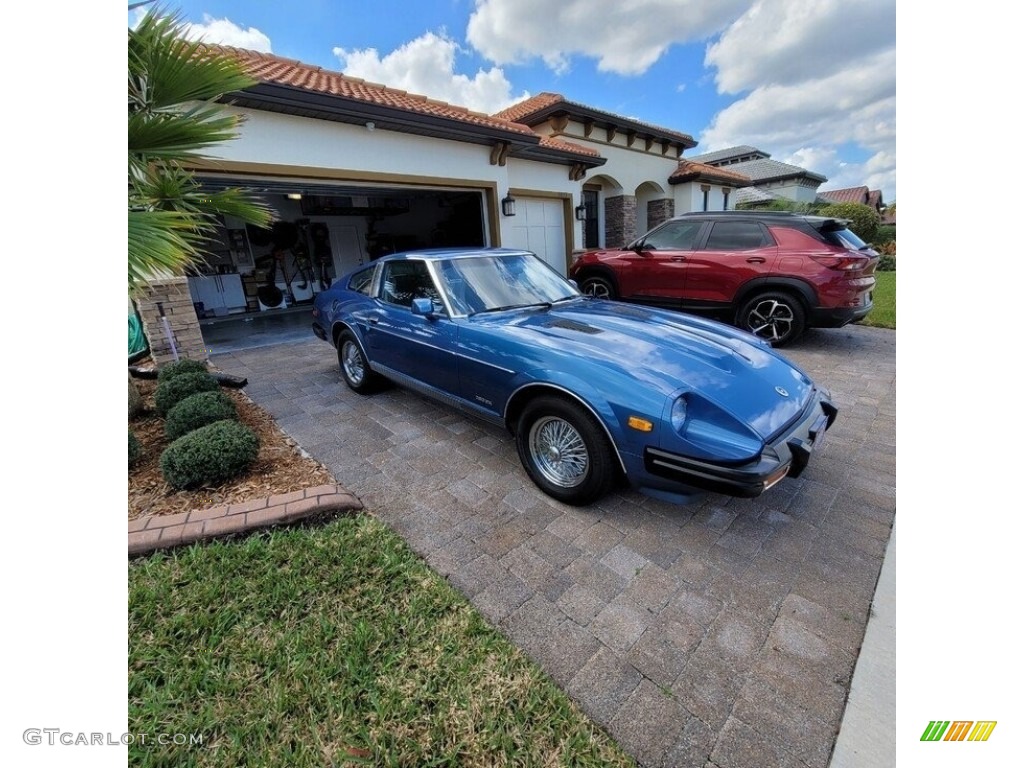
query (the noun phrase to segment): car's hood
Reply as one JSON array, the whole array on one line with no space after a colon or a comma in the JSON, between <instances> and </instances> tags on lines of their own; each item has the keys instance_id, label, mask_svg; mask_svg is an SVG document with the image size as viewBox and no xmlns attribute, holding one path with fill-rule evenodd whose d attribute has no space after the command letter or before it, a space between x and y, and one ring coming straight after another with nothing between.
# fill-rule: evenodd
<instances>
[{"instance_id":1,"label":"car's hood","mask_svg":"<svg viewBox=\"0 0 1024 768\"><path fill-rule=\"evenodd\" d=\"M583 299L546 310L529 310L510 322L506 315L502 328L526 343L542 346L579 360L601 361L605 366L621 369L669 396L683 388L693 389L751 426L762 438L770 437L801 412L814 387L808 376L749 335L725 325L676 312L660 311L618 302Z\"/></svg>"}]
</instances>

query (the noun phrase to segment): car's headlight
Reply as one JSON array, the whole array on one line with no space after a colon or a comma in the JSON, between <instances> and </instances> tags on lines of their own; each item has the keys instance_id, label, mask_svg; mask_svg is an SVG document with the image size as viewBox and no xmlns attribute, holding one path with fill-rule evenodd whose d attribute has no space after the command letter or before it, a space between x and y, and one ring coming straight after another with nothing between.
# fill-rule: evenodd
<instances>
[{"instance_id":1,"label":"car's headlight","mask_svg":"<svg viewBox=\"0 0 1024 768\"><path fill-rule=\"evenodd\" d=\"M687 412L687 404L685 398L681 396L675 400L672 407L670 416L672 425L674 429L678 434L682 435L685 427Z\"/></svg>"}]
</instances>

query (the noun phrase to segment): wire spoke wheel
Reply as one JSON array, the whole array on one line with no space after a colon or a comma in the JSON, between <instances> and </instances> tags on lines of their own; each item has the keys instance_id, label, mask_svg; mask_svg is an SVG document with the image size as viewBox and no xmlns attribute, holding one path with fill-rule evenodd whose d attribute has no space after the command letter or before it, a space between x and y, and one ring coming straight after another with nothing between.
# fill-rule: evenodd
<instances>
[{"instance_id":1,"label":"wire spoke wheel","mask_svg":"<svg viewBox=\"0 0 1024 768\"><path fill-rule=\"evenodd\" d=\"M365 363L361 353L357 345L351 339L344 342L342 353L342 363L346 377L353 385L358 386L362 384L366 374Z\"/></svg>"},{"instance_id":2,"label":"wire spoke wheel","mask_svg":"<svg viewBox=\"0 0 1024 768\"><path fill-rule=\"evenodd\" d=\"M562 488L575 488L585 480L590 463L589 452L583 438L572 424L554 416L537 420L530 429L529 448L533 460L539 472L551 483Z\"/></svg>"}]
</instances>

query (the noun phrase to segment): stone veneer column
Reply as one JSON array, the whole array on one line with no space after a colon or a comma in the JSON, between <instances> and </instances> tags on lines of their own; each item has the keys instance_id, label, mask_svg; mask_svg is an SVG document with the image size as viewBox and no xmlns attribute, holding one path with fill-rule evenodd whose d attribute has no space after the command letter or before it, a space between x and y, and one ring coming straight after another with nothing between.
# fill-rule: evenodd
<instances>
[{"instance_id":1,"label":"stone veneer column","mask_svg":"<svg viewBox=\"0 0 1024 768\"><path fill-rule=\"evenodd\" d=\"M146 284L135 298L153 359L158 366L174 361L174 354L160 315L161 305L171 332L179 359L186 358L203 361L208 361L207 348L203 341L199 322L190 293L186 277L155 279Z\"/></svg>"},{"instance_id":2,"label":"stone veneer column","mask_svg":"<svg viewBox=\"0 0 1024 768\"><path fill-rule=\"evenodd\" d=\"M647 231L649 231L663 222L673 217L675 209L673 200L672 198L649 201L647 207Z\"/></svg>"},{"instance_id":3,"label":"stone veneer column","mask_svg":"<svg viewBox=\"0 0 1024 768\"><path fill-rule=\"evenodd\" d=\"M605 199L605 248L619 248L636 239L636 209L637 205L636 198L630 195L622 195Z\"/></svg>"}]
</instances>

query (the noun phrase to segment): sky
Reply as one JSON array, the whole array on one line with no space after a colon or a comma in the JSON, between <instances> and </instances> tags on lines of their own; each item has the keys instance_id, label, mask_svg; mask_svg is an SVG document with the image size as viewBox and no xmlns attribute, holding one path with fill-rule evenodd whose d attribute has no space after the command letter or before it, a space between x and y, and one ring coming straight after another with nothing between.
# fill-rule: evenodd
<instances>
[{"instance_id":1,"label":"sky","mask_svg":"<svg viewBox=\"0 0 1024 768\"><path fill-rule=\"evenodd\" d=\"M862 186L881 190L886 204L896 200L896 1L892 0L566 0L376 0L293 0L287 3L240 0L185 0L163 8L179 11L194 36L213 42L272 53L491 114L539 92L557 92L568 100L694 136L700 144L688 156L739 145L753 145L781 161L795 164L828 178L820 190Z\"/></svg>"}]
</instances>

